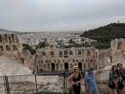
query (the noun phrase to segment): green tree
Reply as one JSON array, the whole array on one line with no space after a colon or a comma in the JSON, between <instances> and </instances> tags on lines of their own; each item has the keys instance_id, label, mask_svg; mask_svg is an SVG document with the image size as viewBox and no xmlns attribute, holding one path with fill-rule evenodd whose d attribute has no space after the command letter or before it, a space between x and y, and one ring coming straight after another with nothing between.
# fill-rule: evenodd
<instances>
[{"instance_id":1,"label":"green tree","mask_svg":"<svg viewBox=\"0 0 125 94\"><path fill-rule=\"evenodd\" d=\"M44 48L48 45L47 44L46 42L39 42L37 46L36 45L37 50L39 48Z\"/></svg>"},{"instance_id":2,"label":"green tree","mask_svg":"<svg viewBox=\"0 0 125 94\"><path fill-rule=\"evenodd\" d=\"M29 50L32 55L34 55L36 52L36 50L31 47L27 44L23 44L22 47L23 45L23 50Z\"/></svg>"}]
</instances>

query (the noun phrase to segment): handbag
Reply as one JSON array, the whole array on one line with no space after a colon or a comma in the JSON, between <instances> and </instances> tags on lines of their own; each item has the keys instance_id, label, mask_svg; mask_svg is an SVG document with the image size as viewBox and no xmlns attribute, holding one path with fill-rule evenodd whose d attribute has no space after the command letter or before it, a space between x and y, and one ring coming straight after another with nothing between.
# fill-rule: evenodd
<instances>
[{"instance_id":1,"label":"handbag","mask_svg":"<svg viewBox=\"0 0 125 94\"><path fill-rule=\"evenodd\" d=\"M108 86L113 89L115 89L115 82L114 84L113 80L109 79L108 82Z\"/></svg>"}]
</instances>

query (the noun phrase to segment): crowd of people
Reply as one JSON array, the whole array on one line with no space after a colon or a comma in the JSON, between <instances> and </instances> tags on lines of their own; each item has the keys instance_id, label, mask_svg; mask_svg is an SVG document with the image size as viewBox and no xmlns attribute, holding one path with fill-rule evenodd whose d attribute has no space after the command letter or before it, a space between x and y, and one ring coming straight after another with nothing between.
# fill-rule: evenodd
<instances>
[{"instance_id":1,"label":"crowd of people","mask_svg":"<svg viewBox=\"0 0 125 94\"><path fill-rule=\"evenodd\" d=\"M68 93L73 94L81 94L81 82L83 81L82 78L83 80L83 76L84 74L85 90L85 94L99 94L96 82L96 74L97 74L102 71L105 71L103 70L95 70L92 68L88 68L87 72L86 72L83 74L79 71L78 66L74 66L73 69L73 73L69 76L68 76L67 80L69 83L71 85L69 90L71 91ZM123 89L125 85L125 67L124 69L123 64L119 63L117 65L113 65L109 73L108 85L107 85L110 89L110 94L125 94L125 92L123 92Z\"/></svg>"}]
</instances>

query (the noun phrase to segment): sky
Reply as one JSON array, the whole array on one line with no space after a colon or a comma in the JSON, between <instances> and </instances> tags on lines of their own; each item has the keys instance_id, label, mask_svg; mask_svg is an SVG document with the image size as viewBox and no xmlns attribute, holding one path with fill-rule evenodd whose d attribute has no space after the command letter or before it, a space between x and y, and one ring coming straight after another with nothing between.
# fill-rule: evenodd
<instances>
[{"instance_id":1,"label":"sky","mask_svg":"<svg viewBox=\"0 0 125 94\"><path fill-rule=\"evenodd\" d=\"M118 22L125 23L125 0L0 0L0 28L11 30L20 31L47 31L83 31L96 28L100 26L102 26L106 25L110 23Z\"/></svg>"}]
</instances>

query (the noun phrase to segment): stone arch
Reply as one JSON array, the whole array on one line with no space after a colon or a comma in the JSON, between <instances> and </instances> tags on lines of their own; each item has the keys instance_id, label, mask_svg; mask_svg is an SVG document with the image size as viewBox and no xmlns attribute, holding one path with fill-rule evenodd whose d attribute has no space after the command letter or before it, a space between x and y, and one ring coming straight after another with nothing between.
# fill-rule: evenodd
<instances>
[{"instance_id":1,"label":"stone arch","mask_svg":"<svg viewBox=\"0 0 125 94\"><path fill-rule=\"evenodd\" d=\"M6 45L6 50L9 51L10 51L10 46Z\"/></svg>"},{"instance_id":2,"label":"stone arch","mask_svg":"<svg viewBox=\"0 0 125 94\"><path fill-rule=\"evenodd\" d=\"M44 69L39 69L40 72L44 71L42 70Z\"/></svg>"},{"instance_id":3,"label":"stone arch","mask_svg":"<svg viewBox=\"0 0 125 94\"><path fill-rule=\"evenodd\" d=\"M119 42L118 43L117 49L120 50L122 49L122 42L121 41Z\"/></svg>"},{"instance_id":4,"label":"stone arch","mask_svg":"<svg viewBox=\"0 0 125 94\"><path fill-rule=\"evenodd\" d=\"M17 49L17 48L14 44L13 46L13 50L16 51Z\"/></svg>"},{"instance_id":5,"label":"stone arch","mask_svg":"<svg viewBox=\"0 0 125 94\"><path fill-rule=\"evenodd\" d=\"M2 42L2 36L0 34L0 42Z\"/></svg>"},{"instance_id":6,"label":"stone arch","mask_svg":"<svg viewBox=\"0 0 125 94\"><path fill-rule=\"evenodd\" d=\"M79 61L78 66L79 70L82 70L82 63L80 62Z\"/></svg>"},{"instance_id":7,"label":"stone arch","mask_svg":"<svg viewBox=\"0 0 125 94\"><path fill-rule=\"evenodd\" d=\"M6 42L8 42L7 34L4 34L5 43Z\"/></svg>"},{"instance_id":8,"label":"stone arch","mask_svg":"<svg viewBox=\"0 0 125 94\"><path fill-rule=\"evenodd\" d=\"M66 61L64 64L64 68L66 72L67 71L69 70L69 65Z\"/></svg>"},{"instance_id":9,"label":"stone arch","mask_svg":"<svg viewBox=\"0 0 125 94\"><path fill-rule=\"evenodd\" d=\"M2 45L1 47L0 45L0 51L3 51L4 50Z\"/></svg>"},{"instance_id":10,"label":"stone arch","mask_svg":"<svg viewBox=\"0 0 125 94\"><path fill-rule=\"evenodd\" d=\"M51 71L55 71L55 64L53 63L51 63Z\"/></svg>"}]
</instances>

